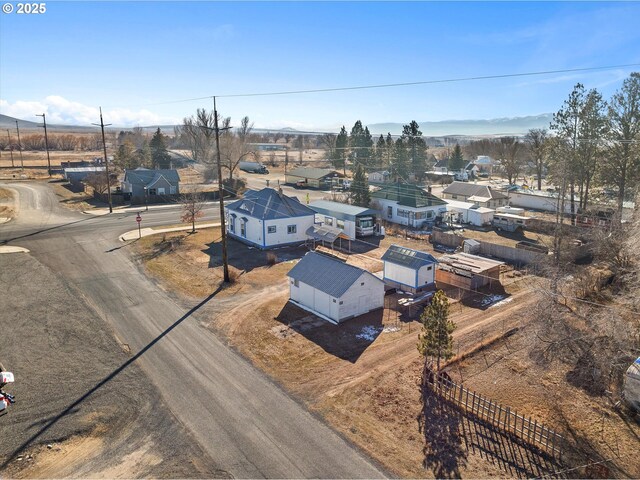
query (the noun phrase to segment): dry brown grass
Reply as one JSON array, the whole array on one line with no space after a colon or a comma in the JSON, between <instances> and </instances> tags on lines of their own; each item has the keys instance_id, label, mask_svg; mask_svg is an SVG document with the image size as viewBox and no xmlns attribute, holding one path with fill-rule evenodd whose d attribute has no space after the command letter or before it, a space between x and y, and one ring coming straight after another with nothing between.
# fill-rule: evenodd
<instances>
[{"instance_id":1,"label":"dry brown grass","mask_svg":"<svg viewBox=\"0 0 640 480\"><path fill-rule=\"evenodd\" d=\"M89 161L96 157L103 157L103 151L50 151L50 161L52 166L60 167L61 162L86 160ZM46 151L22 151L22 159L25 168L33 166L48 166ZM9 155L3 155L0 161L0 166L8 167L12 165ZM13 163L15 167L20 168L21 166L20 153L14 150L13 155L14 162Z\"/></svg>"}]
</instances>

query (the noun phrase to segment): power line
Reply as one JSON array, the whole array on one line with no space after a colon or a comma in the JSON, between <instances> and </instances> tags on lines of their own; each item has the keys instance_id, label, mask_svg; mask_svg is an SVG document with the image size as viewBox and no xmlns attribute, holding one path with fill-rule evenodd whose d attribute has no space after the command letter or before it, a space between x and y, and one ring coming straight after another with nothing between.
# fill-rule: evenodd
<instances>
[{"instance_id":1,"label":"power line","mask_svg":"<svg viewBox=\"0 0 640 480\"><path fill-rule=\"evenodd\" d=\"M392 88L412 86L462 82L522 77L531 76L538 76L563 73L569 73L593 71L606 70L640 66L640 63L606 66L539 71L518 73L499 74L482 76L460 77L444 79L392 83L329 88L264 92L251 92L231 94L215 95L218 98L231 98L265 96L275 96L292 95L314 93L328 93L332 92L387 88ZM214 95L146 104L145 106L182 103L212 99Z\"/></svg>"}]
</instances>

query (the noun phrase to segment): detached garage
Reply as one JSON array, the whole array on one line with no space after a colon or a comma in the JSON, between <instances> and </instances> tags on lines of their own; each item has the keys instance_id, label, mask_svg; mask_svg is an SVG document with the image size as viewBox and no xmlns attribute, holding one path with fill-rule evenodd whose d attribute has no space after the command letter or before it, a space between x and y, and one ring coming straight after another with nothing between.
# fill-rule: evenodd
<instances>
[{"instance_id":1,"label":"detached garage","mask_svg":"<svg viewBox=\"0 0 640 480\"><path fill-rule=\"evenodd\" d=\"M340 323L346 320L383 307L384 303L384 284L382 280L365 270L345 263L333 257L314 252L308 252L288 274L290 285L290 301L304 308L333 323Z\"/></svg>"}]
</instances>

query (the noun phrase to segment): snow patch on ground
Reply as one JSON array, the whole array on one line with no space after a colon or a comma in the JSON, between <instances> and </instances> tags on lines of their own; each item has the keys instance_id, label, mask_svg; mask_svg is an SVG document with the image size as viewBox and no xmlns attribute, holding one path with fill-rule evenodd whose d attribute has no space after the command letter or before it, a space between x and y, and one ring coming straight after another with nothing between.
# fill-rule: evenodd
<instances>
[{"instance_id":1,"label":"snow patch on ground","mask_svg":"<svg viewBox=\"0 0 640 480\"><path fill-rule=\"evenodd\" d=\"M495 295L490 295L483 298L481 302L481 307L494 307L506 304L512 301L512 297L507 297L504 295L497 295L493 294Z\"/></svg>"},{"instance_id":2,"label":"snow patch on ground","mask_svg":"<svg viewBox=\"0 0 640 480\"><path fill-rule=\"evenodd\" d=\"M371 326L364 326L360 333L356 334L356 338L366 340L371 342L375 340L381 330L380 328Z\"/></svg>"},{"instance_id":3,"label":"snow patch on ground","mask_svg":"<svg viewBox=\"0 0 640 480\"><path fill-rule=\"evenodd\" d=\"M383 328L382 333L391 333L400 331L402 329L398 326L394 325L390 325Z\"/></svg>"}]
</instances>

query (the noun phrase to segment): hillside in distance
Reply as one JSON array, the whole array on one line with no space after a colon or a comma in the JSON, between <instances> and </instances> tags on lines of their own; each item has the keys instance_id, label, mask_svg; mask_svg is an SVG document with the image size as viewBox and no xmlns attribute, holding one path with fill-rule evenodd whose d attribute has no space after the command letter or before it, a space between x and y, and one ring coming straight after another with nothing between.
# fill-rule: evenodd
<instances>
[{"instance_id":1,"label":"hillside in distance","mask_svg":"<svg viewBox=\"0 0 640 480\"><path fill-rule=\"evenodd\" d=\"M535 128L548 128L553 116L550 112L540 115L477 120L452 120L424 122L417 121L424 136L477 136L492 135L496 136L513 135L518 136L526 134L528 130ZM393 135L402 134L403 123L376 123L367 125L373 135L385 135L389 132Z\"/></svg>"}]
</instances>

